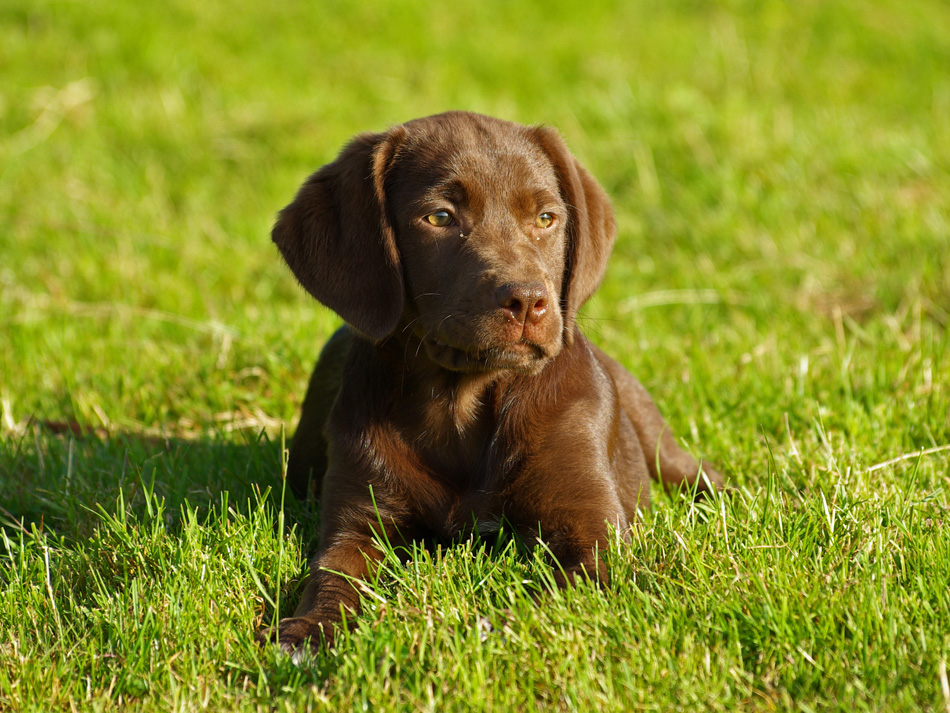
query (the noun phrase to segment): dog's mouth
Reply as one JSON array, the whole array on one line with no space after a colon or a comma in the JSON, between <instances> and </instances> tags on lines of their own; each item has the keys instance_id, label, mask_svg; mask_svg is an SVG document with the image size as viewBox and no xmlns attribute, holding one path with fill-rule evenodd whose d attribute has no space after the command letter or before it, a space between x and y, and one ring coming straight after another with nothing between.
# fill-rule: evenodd
<instances>
[{"instance_id":1,"label":"dog's mouth","mask_svg":"<svg viewBox=\"0 0 950 713\"><path fill-rule=\"evenodd\" d=\"M530 374L539 372L551 356L543 346L525 339L497 346L481 347L462 347L454 346L434 337L427 337L423 342L428 358L440 366L451 371L466 372L484 372L500 370L507 370Z\"/></svg>"}]
</instances>

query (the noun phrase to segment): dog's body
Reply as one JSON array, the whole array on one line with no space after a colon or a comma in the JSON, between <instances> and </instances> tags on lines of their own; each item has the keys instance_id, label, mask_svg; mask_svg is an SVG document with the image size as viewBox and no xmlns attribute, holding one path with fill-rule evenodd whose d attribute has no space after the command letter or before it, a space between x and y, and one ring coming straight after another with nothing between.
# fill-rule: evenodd
<instances>
[{"instance_id":1,"label":"dog's body","mask_svg":"<svg viewBox=\"0 0 950 713\"><path fill-rule=\"evenodd\" d=\"M357 610L359 598L350 578L362 578L378 553L372 538L381 533L395 544L509 527L530 542L542 540L558 562L556 579L563 585L582 573L605 582L607 575L596 551L605 549L610 526L625 531L649 505L650 476L668 485L690 484L700 491L721 486L721 475L679 449L645 388L621 366L586 340L576 327L576 313L601 281L616 229L605 192L569 153L557 133L460 111L413 121L382 134L357 136L335 161L313 175L278 219L272 236L305 289L348 321L325 346L313 374L290 452L288 479L298 496L319 495L322 503L320 545L296 616L279 622L278 639L287 650L332 634L343 608Z\"/></svg>"}]
</instances>

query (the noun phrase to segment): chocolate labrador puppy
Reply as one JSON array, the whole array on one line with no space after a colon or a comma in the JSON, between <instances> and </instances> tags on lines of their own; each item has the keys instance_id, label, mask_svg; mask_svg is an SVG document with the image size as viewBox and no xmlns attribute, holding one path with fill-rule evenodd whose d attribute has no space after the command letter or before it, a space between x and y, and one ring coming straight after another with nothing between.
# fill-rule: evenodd
<instances>
[{"instance_id":1,"label":"chocolate labrador puppy","mask_svg":"<svg viewBox=\"0 0 950 713\"><path fill-rule=\"evenodd\" d=\"M559 585L583 575L605 583L608 574L596 552L607 549L609 528L626 531L650 505L650 477L670 486L688 485L700 492L722 486L722 475L679 448L647 391L633 376L584 337L576 326L577 312L602 280L615 234L613 212L603 189L569 152L559 134L550 128L528 127L472 113L452 112L408 122L379 134L362 134L351 141L334 161L311 176L276 221L272 237L303 287L347 322L326 344L313 373L289 456L288 481L298 497L319 496L322 508L320 542L296 615L279 622L275 637L286 651L331 640L342 610L358 611L359 595L354 584L380 556L373 536L384 535L392 544L508 528L530 542L543 541L555 559Z\"/></svg>"}]
</instances>

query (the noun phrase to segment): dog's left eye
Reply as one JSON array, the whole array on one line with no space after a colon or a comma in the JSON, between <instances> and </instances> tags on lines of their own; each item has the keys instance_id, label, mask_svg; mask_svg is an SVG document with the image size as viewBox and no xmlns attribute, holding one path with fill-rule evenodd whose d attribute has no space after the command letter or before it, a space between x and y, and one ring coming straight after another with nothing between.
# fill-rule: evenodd
<instances>
[{"instance_id":1,"label":"dog's left eye","mask_svg":"<svg viewBox=\"0 0 950 713\"><path fill-rule=\"evenodd\" d=\"M432 225L438 227L444 227L450 225L453 220L452 216L448 211L440 210L425 216L425 219Z\"/></svg>"},{"instance_id":2,"label":"dog's left eye","mask_svg":"<svg viewBox=\"0 0 950 713\"><path fill-rule=\"evenodd\" d=\"M535 223L538 228L545 229L550 227L554 223L555 217L551 214L546 212L541 214L536 218Z\"/></svg>"}]
</instances>

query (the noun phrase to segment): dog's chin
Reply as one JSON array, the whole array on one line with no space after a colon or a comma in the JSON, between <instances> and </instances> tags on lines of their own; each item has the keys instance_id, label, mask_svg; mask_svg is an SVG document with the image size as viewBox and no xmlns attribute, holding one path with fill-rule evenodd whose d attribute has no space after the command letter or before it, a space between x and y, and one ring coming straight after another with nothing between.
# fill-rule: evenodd
<instances>
[{"instance_id":1,"label":"dog's chin","mask_svg":"<svg viewBox=\"0 0 950 713\"><path fill-rule=\"evenodd\" d=\"M508 371L521 374L530 375L539 373L555 354L552 349L526 340L500 345L462 348L445 343L433 338L424 341L426 354L431 361L446 370L464 373L486 373L498 371Z\"/></svg>"}]
</instances>

